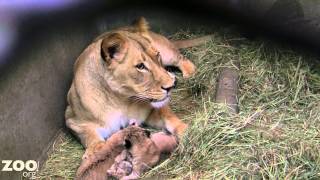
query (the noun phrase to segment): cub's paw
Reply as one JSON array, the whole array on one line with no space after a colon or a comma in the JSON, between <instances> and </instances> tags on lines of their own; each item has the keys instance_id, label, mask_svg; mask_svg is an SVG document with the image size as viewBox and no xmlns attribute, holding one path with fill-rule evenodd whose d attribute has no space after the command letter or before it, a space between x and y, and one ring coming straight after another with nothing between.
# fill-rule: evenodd
<instances>
[{"instance_id":1,"label":"cub's paw","mask_svg":"<svg viewBox=\"0 0 320 180\"><path fill-rule=\"evenodd\" d=\"M82 157L83 161L85 159L89 159L94 153L99 151L105 144L105 141L101 141L99 142L94 144L88 147Z\"/></svg>"},{"instance_id":2,"label":"cub's paw","mask_svg":"<svg viewBox=\"0 0 320 180\"><path fill-rule=\"evenodd\" d=\"M153 141L160 151L162 153L169 153L173 152L176 147L177 147L178 143L176 137L173 135L167 134L164 132L156 132L158 133L153 133L151 136L151 140Z\"/></svg>"}]
</instances>

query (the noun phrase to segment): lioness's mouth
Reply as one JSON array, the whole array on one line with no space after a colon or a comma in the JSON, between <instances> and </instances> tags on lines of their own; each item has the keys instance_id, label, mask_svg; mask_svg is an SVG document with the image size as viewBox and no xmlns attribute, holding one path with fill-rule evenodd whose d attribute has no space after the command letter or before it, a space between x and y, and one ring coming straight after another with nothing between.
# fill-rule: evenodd
<instances>
[{"instance_id":1,"label":"lioness's mouth","mask_svg":"<svg viewBox=\"0 0 320 180\"><path fill-rule=\"evenodd\" d=\"M164 99L160 100L152 100L151 103L152 107L156 108L160 108L166 105L170 100L170 96L166 96Z\"/></svg>"}]
</instances>

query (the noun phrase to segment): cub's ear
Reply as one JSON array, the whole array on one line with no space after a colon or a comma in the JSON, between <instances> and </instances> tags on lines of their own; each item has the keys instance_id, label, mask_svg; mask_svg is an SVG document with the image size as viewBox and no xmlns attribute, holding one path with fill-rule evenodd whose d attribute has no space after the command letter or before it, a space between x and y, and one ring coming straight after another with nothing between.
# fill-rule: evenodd
<instances>
[{"instance_id":1,"label":"cub's ear","mask_svg":"<svg viewBox=\"0 0 320 180\"><path fill-rule=\"evenodd\" d=\"M151 134L152 133L148 130L144 130L145 133L148 138L150 138Z\"/></svg>"},{"instance_id":2,"label":"cub's ear","mask_svg":"<svg viewBox=\"0 0 320 180\"><path fill-rule=\"evenodd\" d=\"M111 61L115 60L119 62L122 61L127 51L128 47L128 40L122 35L118 33L113 33L104 38L101 43L101 55L104 60L108 63L109 63L110 65Z\"/></svg>"},{"instance_id":3,"label":"cub's ear","mask_svg":"<svg viewBox=\"0 0 320 180\"><path fill-rule=\"evenodd\" d=\"M126 149L130 149L132 146L132 144L130 140L126 139L124 141L124 145Z\"/></svg>"}]
</instances>

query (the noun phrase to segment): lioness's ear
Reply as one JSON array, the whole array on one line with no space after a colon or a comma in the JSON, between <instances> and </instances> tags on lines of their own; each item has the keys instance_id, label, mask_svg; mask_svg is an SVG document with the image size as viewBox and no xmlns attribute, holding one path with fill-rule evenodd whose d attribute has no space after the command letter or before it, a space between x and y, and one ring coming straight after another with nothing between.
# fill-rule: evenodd
<instances>
[{"instance_id":1,"label":"lioness's ear","mask_svg":"<svg viewBox=\"0 0 320 180\"><path fill-rule=\"evenodd\" d=\"M152 39L149 34L149 25L145 18L143 17L141 17L137 19L132 23L132 26L134 30L134 32L137 32L138 33L149 40L150 41L152 41Z\"/></svg>"},{"instance_id":2,"label":"lioness's ear","mask_svg":"<svg viewBox=\"0 0 320 180\"><path fill-rule=\"evenodd\" d=\"M101 55L104 60L108 63L111 63L112 59L113 60L121 61L124 57L124 56L127 51L128 45L127 39L122 35L118 33L113 33L103 39L101 43Z\"/></svg>"},{"instance_id":3,"label":"lioness's ear","mask_svg":"<svg viewBox=\"0 0 320 180\"><path fill-rule=\"evenodd\" d=\"M149 25L145 18L144 17L140 17L136 19L132 24L136 32L145 33L147 33L149 29Z\"/></svg>"}]
</instances>

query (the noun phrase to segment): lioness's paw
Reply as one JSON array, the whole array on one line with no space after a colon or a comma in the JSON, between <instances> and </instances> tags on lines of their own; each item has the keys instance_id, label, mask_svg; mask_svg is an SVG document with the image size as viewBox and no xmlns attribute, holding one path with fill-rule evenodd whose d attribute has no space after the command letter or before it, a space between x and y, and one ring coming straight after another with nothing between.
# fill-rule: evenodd
<instances>
[{"instance_id":1,"label":"lioness's paw","mask_svg":"<svg viewBox=\"0 0 320 180\"><path fill-rule=\"evenodd\" d=\"M187 79L188 78L192 77L195 73L196 72L196 68L194 64L189 60L183 60L181 64L181 67L180 68L182 72L183 76L183 78Z\"/></svg>"},{"instance_id":2,"label":"lioness's paw","mask_svg":"<svg viewBox=\"0 0 320 180\"><path fill-rule=\"evenodd\" d=\"M183 136L188 127L188 125L184 123L183 123L178 126L176 131L179 139L180 140Z\"/></svg>"}]
</instances>

